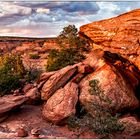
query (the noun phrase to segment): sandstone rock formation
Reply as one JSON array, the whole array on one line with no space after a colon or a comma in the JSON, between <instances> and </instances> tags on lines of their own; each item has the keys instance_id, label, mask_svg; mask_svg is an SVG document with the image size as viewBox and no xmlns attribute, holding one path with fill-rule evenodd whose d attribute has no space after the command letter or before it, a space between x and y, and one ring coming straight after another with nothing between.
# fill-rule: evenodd
<instances>
[{"instance_id":1,"label":"sandstone rock formation","mask_svg":"<svg viewBox=\"0 0 140 140\"><path fill-rule=\"evenodd\" d=\"M41 98L44 100L48 100L50 96L51 97L52 95L52 93L53 95L55 91L59 89L59 88L64 86L75 72L76 72L77 68L75 64L74 66L68 66L58 71L47 80L47 82L43 85L41 93Z\"/></svg>"},{"instance_id":2,"label":"sandstone rock formation","mask_svg":"<svg viewBox=\"0 0 140 140\"><path fill-rule=\"evenodd\" d=\"M15 109L22 105L27 99L28 98L23 95L19 96L7 95L8 96L4 96L0 98L0 120L2 121L7 117L7 113L10 111Z\"/></svg>"},{"instance_id":3,"label":"sandstone rock formation","mask_svg":"<svg viewBox=\"0 0 140 140\"><path fill-rule=\"evenodd\" d=\"M119 119L119 122L123 124L124 127L123 134L130 136L134 135L138 133L140 133L140 123L135 117L129 116L130 117L126 117Z\"/></svg>"},{"instance_id":4,"label":"sandstone rock formation","mask_svg":"<svg viewBox=\"0 0 140 140\"><path fill-rule=\"evenodd\" d=\"M50 77L51 76L56 72L45 72L43 73L42 73L37 81L37 83L46 82Z\"/></svg>"},{"instance_id":5,"label":"sandstone rock formation","mask_svg":"<svg viewBox=\"0 0 140 140\"><path fill-rule=\"evenodd\" d=\"M94 115L94 109L91 103L97 102L100 103L99 97L89 93L90 88L89 83L92 80L98 80L102 91L106 98L110 99L112 103L103 103L100 105L107 109L111 109L115 113L122 112L125 110L134 110L139 106L139 102L135 95L135 88L138 86L139 82L135 74L130 70L126 68L129 63L124 61L123 58L117 58L116 54L109 54L112 56L108 57L112 60L109 60L107 55L104 51L100 49L96 49L90 53L86 59L82 62L73 66L68 66L60 70L54 72L54 73L48 80L48 77L46 78L47 80L44 84L42 88L41 92L46 90L47 91L42 93L45 98L46 102L42 110L44 118L54 123L59 123L65 118L71 115L75 112L75 106L77 99L75 96L79 95L79 102L90 114ZM68 103L70 98L71 98L70 107ZM45 73L45 75L49 75L49 73ZM70 97L73 96L74 95L74 98ZM67 109L64 107L67 106Z\"/></svg>"},{"instance_id":6,"label":"sandstone rock formation","mask_svg":"<svg viewBox=\"0 0 140 140\"><path fill-rule=\"evenodd\" d=\"M103 57L106 55L102 50L98 49L99 50L94 50L94 51L90 53L86 60L84 60L83 64L89 65L94 68L95 71L90 74L89 74L84 78L82 80L79 85L80 87L80 94L79 99L81 103L90 113L90 114L94 115L94 108L92 108L92 103L94 103L96 102L105 108L113 110L113 112L117 112L125 110L125 109L132 110L138 107L139 106L139 102L135 95L134 89L132 85L127 78L127 77L121 73L121 69L118 68L120 67L114 67L117 65L112 65ZM101 90L105 97L106 98L107 98L112 102L101 102L99 97L95 94L97 93L93 93L93 95L89 92L90 88L89 83L91 80L99 81L98 85L93 85L95 86L99 86L100 88L100 92ZM133 75L136 81L135 85L136 84L138 86L137 80L135 76ZM126 70L124 68L124 74ZM129 71L131 74L133 73ZM130 77L128 74L127 76Z\"/></svg>"},{"instance_id":7,"label":"sandstone rock formation","mask_svg":"<svg viewBox=\"0 0 140 140\"><path fill-rule=\"evenodd\" d=\"M25 95L30 89L34 88L34 85L32 84L27 84L23 87L22 91Z\"/></svg>"},{"instance_id":8,"label":"sandstone rock formation","mask_svg":"<svg viewBox=\"0 0 140 140\"><path fill-rule=\"evenodd\" d=\"M27 137L28 135L27 131L23 128L18 128L17 131L17 136L20 137Z\"/></svg>"},{"instance_id":9,"label":"sandstone rock formation","mask_svg":"<svg viewBox=\"0 0 140 140\"><path fill-rule=\"evenodd\" d=\"M136 90L140 84L140 65L139 61L140 57L140 47L139 43L140 37L139 31L140 23L140 10L138 9L114 18L97 22L82 26L79 33L84 37L88 38L94 47L93 51L86 55L87 57L84 61L74 65L68 66L58 71L42 73L39 78L35 83L25 85L22 89L15 90L14 95L5 96L0 98L0 122L5 119L10 111L20 106L25 102L26 104L22 107L25 112L17 112L18 120L15 116L11 117L10 124L5 122L5 130L2 134L0 126L0 138L7 138L21 136L19 137L27 136L28 132L28 137L39 138L58 138L52 135L54 129L51 129L53 125L50 127L45 120L50 121L55 124L59 124L71 116L75 115L81 118L90 113L93 118L98 107L93 105L99 104L104 110L111 110L112 115L114 116L118 113L122 113L118 121L124 125L124 129L122 134L129 136L140 132L140 122L133 117L132 116L126 117L126 113L137 117L137 112L139 105L139 100L136 95ZM41 110L40 106L34 107L26 103L35 104L34 102L43 101L44 104ZM28 126L27 133L22 129L18 127L24 124L24 126ZM68 137L63 129L58 137L63 136ZM91 88L90 81L94 81L92 92L90 92ZM83 134L83 138L87 138L86 130ZM76 138L82 138L82 135L77 134ZM7 126L12 129L10 131L6 131ZM103 112L101 112L104 116L108 116ZM89 138L95 137L95 135L91 135ZM102 93L101 97L97 96ZM102 102L101 98L105 98ZM24 95L19 96L19 95L24 93ZM42 114L44 119L42 121Z\"/></svg>"},{"instance_id":10,"label":"sandstone rock formation","mask_svg":"<svg viewBox=\"0 0 140 140\"><path fill-rule=\"evenodd\" d=\"M112 52L120 54L126 58L130 61L134 63L139 69L140 71L140 15L140 9L137 9L121 15L120 15L116 17L104 20L93 22L89 24L81 26L80 29L80 35L88 39L89 39L92 44L94 49L98 48L102 48L103 50Z\"/></svg>"},{"instance_id":11,"label":"sandstone rock formation","mask_svg":"<svg viewBox=\"0 0 140 140\"><path fill-rule=\"evenodd\" d=\"M55 74L55 72L45 72L41 74L39 78L38 78L36 83L37 83L38 90L39 89L41 89L44 84L51 76Z\"/></svg>"},{"instance_id":12,"label":"sandstone rock formation","mask_svg":"<svg viewBox=\"0 0 140 140\"><path fill-rule=\"evenodd\" d=\"M7 95L8 96L4 96L0 98L0 114L4 113L16 108L17 107L23 104L27 99L24 95L19 96Z\"/></svg>"},{"instance_id":13,"label":"sandstone rock formation","mask_svg":"<svg viewBox=\"0 0 140 140\"><path fill-rule=\"evenodd\" d=\"M78 99L78 85L72 82L70 82L63 88L61 88L54 93L52 97L50 97L46 103L43 108L43 114L44 118L54 123L57 123L66 118L76 113L76 106Z\"/></svg>"},{"instance_id":14,"label":"sandstone rock formation","mask_svg":"<svg viewBox=\"0 0 140 140\"><path fill-rule=\"evenodd\" d=\"M136 97L133 89L121 75L118 70L114 67L109 65L110 64L103 63L105 64L94 72L85 77L80 83L80 95L79 99L82 105L87 109L90 114L94 115L94 107L92 107L92 104L97 102L97 104L100 104L103 108L110 109L114 112L120 112L127 109L129 110L134 109L138 107L139 103ZM91 94L89 91L91 87L89 85L89 81L92 81L90 80L99 81L98 85L94 85L96 86L94 87L99 86L102 93L99 94L103 94L104 98L105 98L111 101L112 102L106 102L108 101L103 102L102 103L100 99L96 94L96 93Z\"/></svg>"},{"instance_id":15,"label":"sandstone rock formation","mask_svg":"<svg viewBox=\"0 0 140 140\"><path fill-rule=\"evenodd\" d=\"M124 78L128 79L127 80L130 84L131 85L132 85L135 89L137 85L138 87L140 76L140 71L132 64L126 59L115 53L111 53L106 51L105 52L101 49L97 49L89 53L88 57L83 61L83 65L88 65L95 70L101 67L106 63L107 63L113 66L118 70L119 70L119 71L123 77ZM92 70L91 72L93 72Z\"/></svg>"},{"instance_id":16,"label":"sandstone rock formation","mask_svg":"<svg viewBox=\"0 0 140 140\"><path fill-rule=\"evenodd\" d=\"M41 96L40 92L39 92L37 87L35 87L31 89L24 95L27 97L28 97L27 103L30 104L35 104L41 100Z\"/></svg>"}]
</instances>

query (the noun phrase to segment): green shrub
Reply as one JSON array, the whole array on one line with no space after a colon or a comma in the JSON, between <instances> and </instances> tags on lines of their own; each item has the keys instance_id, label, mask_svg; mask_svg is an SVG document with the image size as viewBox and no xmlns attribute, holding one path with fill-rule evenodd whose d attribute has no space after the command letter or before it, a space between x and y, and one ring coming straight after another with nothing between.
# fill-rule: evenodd
<instances>
[{"instance_id":1,"label":"green shrub","mask_svg":"<svg viewBox=\"0 0 140 140\"><path fill-rule=\"evenodd\" d=\"M118 124L118 117L117 113L114 117L112 114L112 110L108 108L109 109L105 109L103 105L103 103L105 103L109 105L110 105L112 101L106 96L104 95L104 91L102 91L100 86L99 85L99 81L96 79L89 81L90 91L89 89L90 94L97 96L98 96L100 101L99 101L92 103L91 102L91 106L95 112L95 115L93 119L95 123L93 123L91 127L93 131L97 133L98 134L110 134L115 132L120 131L124 128L123 127L119 122Z\"/></svg>"},{"instance_id":2,"label":"green shrub","mask_svg":"<svg viewBox=\"0 0 140 140\"><path fill-rule=\"evenodd\" d=\"M110 104L111 104L112 101L106 96L104 96L104 91L102 91L99 85L99 81L95 79L90 81L89 82L89 87L90 85L89 93L92 95L98 96L102 104L102 102L104 102ZM101 109L101 104L96 103L96 108L98 105Z\"/></svg>"},{"instance_id":3,"label":"green shrub","mask_svg":"<svg viewBox=\"0 0 140 140\"><path fill-rule=\"evenodd\" d=\"M60 46L60 50L59 51L54 49L51 51L50 52L48 57L48 61L46 66L46 70L49 71L53 71L58 70L68 65L72 65L81 61L85 58L83 54L84 54L84 52L88 50L88 43L83 39L82 39L78 36L78 32L77 28L73 25L69 25L69 26L63 28L63 30L60 34L56 39L56 41L59 45Z\"/></svg>"},{"instance_id":4,"label":"green shrub","mask_svg":"<svg viewBox=\"0 0 140 140\"><path fill-rule=\"evenodd\" d=\"M84 56L80 54L77 50L78 49L72 48L65 48L67 49L63 49L59 51L55 50L52 50L49 55L48 60L46 67L46 70L49 71L53 71L58 70L62 68L67 66L68 65L72 65L81 61L84 59Z\"/></svg>"},{"instance_id":5,"label":"green shrub","mask_svg":"<svg viewBox=\"0 0 140 140\"><path fill-rule=\"evenodd\" d=\"M77 51L81 51L85 50L83 51L88 51L89 47L89 45L87 41L83 38L80 38L78 35L78 29L74 26L76 25L69 25L66 27L64 27L62 32L58 36L56 40L57 42L60 46L60 47L65 48L75 48L79 50Z\"/></svg>"},{"instance_id":6,"label":"green shrub","mask_svg":"<svg viewBox=\"0 0 140 140\"><path fill-rule=\"evenodd\" d=\"M107 135L122 131L124 128L124 127L120 122L119 124L118 119L119 115L117 114L113 116L112 113L113 112L109 109L106 109L101 105L103 102L108 104L112 103L111 102L108 98L103 95L103 91L101 89L99 85L99 81L95 79L88 82L90 87L89 91L91 95L94 95L99 97L100 101L90 103L90 106L95 113L94 116L92 116L88 113L82 117L81 118L75 117L77 116L72 116L68 118L67 123L70 129L75 129L75 128L79 130L79 129L83 129L87 127L91 130L97 134L106 135L107 137Z\"/></svg>"},{"instance_id":7,"label":"green shrub","mask_svg":"<svg viewBox=\"0 0 140 140\"><path fill-rule=\"evenodd\" d=\"M109 134L113 134L117 132L121 132L124 128L122 124L118 123L118 117L117 115L113 116L109 114L108 116L103 116L102 114L102 116L98 114L93 118L90 114L87 113L87 114L81 117L82 118L77 118L79 117L72 115L74 116L70 116L67 120L67 124L69 129L73 131L77 131L77 132L81 133L88 129L93 132L94 132L99 135L103 135L107 137L108 137Z\"/></svg>"},{"instance_id":8,"label":"green shrub","mask_svg":"<svg viewBox=\"0 0 140 140\"><path fill-rule=\"evenodd\" d=\"M123 125L119 123L118 122L118 115L113 116L109 113L105 114L101 113L96 113L95 117L94 117L92 122L93 122L92 126L89 128L93 129L91 130L98 134L106 134L104 135L108 134L112 134L123 130Z\"/></svg>"},{"instance_id":9,"label":"green shrub","mask_svg":"<svg viewBox=\"0 0 140 140\"><path fill-rule=\"evenodd\" d=\"M29 54L30 59L39 59L41 57L37 54Z\"/></svg>"},{"instance_id":10,"label":"green shrub","mask_svg":"<svg viewBox=\"0 0 140 140\"><path fill-rule=\"evenodd\" d=\"M26 82L31 83L35 81L39 76L41 73L41 71L37 69L32 69L27 71L26 72L26 73L24 77L25 77L26 81Z\"/></svg>"},{"instance_id":11,"label":"green shrub","mask_svg":"<svg viewBox=\"0 0 140 140\"><path fill-rule=\"evenodd\" d=\"M79 125L82 124L81 121L82 120L77 117L73 115L67 118L67 124L69 129L71 130L80 129L81 126Z\"/></svg>"},{"instance_id":12,"label":"green shrub","mask_svg":"<svg viewBox=\"0 0 140 140\"><path fill-rule=\"evenodd\" d=\"M1 78L0 79L0 95L3 95L8 93L13 89L15 89L19 87L20 83L20 79L24 77L23 76L25 72L22 62L22 61L19 55L8 54L4 54L6 55L0 56L0 74Z\"/></svg>"}]
</instances>

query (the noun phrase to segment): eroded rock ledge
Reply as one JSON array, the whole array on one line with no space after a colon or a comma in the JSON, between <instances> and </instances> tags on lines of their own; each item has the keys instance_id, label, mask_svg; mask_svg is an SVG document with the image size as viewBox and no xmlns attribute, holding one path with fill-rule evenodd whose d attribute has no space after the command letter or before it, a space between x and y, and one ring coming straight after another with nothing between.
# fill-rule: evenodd
<instances>
[{"instance_id":1,"label":"eroded rock ledge","mask_svg":"<svg viewBox=\"0 0 140 140\"><path fill-rule=\"evenodd\" d=\"M93 46L93 48L101 48L106 51L110 51L111 52L120 54L126 58L131 62L134 63L140 70L140 9L137 9L121 15L120 15L116 17L104 20L93 22L89 24L81 26L79 34L89 40Z\"/></svg>"}]
</instances>

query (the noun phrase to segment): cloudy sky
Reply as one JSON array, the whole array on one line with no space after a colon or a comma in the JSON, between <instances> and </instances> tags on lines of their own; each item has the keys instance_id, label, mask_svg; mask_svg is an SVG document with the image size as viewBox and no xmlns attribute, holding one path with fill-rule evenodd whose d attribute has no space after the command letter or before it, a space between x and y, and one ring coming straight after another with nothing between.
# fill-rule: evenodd
<instances>
[{"instance_id":1,"label":"cloudy sky","mask_svg":"<svg viewBox=\"0 0 140 140\"><path fill-rule=\"evenodd\" d=\"M0 2L0 36L18 36L39 37L48 37L57 36L62 29L66 26L70 24L75 24L78 29L81 25L89 23L94 21L112 17L131 10L133 9L140 8L140 2L99 2L101 1L95 2L96 1L90 2L79 1L68 2L64 1L66 2L54 1L56 2L34 1L34 2L30 0L31 1L22 2L18 1Z\"/></svg>"}]
</instances>

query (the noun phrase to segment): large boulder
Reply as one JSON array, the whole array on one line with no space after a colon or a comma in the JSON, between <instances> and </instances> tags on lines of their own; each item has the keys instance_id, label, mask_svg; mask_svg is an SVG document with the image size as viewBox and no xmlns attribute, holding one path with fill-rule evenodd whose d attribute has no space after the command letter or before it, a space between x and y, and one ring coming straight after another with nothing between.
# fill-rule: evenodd
<instances>
[{"instance_id":1,"label":"large boulder","mask_svg":"<svg viewBox=\"0 0 140 140\"><path fill-rule=\"evenodd\" d=\"M75 65L73 66L68 66L58 71L48 79L45 83L42 88L41 94L41 98L44 100L48 100L55 92L56 91L61 87L63 87L73 75L77 70L77 66Z\"/></svg>"},{"instance_id":2,"label":"large boulder","mask_svg":"<svg viewBox=\"0 0 140 140\"><path fill-rule=\"evenodd\" d=\"M98 48L102 48L103 50L121 54L123 56L135 64L139 69L140 71L140 9L137 9L121 15L120 15L116 17L104 20L93 22L89 24L81 26L79 34L82 36L87 38L91 43L95 49Z\"/></svg>"},{"instance_id":3,"label":"large boulder","mask_svg":"<svg viewBox=\"0 0 140 140\"><path fill-rule=\"evenodd\" d=\"M93 68L94 71L99 68L103 66L106 62L107 63L113 66L120 72L122 76L126 78L129 83L134 87L135 90L137 86L138 86L140 77L140 73L138 69L126 59L119 55L115 53L113 53L106 51L105 52L101 49L98 49L91 51L87 57L83 62L82 64L85 66L89 66L89 67Z\"/></svg>"},{"instance_id":4,"label":"large boulder","mask_svg":"<svg viewBox=\"0 0 140 140\"><path fill-rule=\"evenodd\" d=\"M140 123L136 118L132 116L127 116L129 117L124 117L120 119L119 118L119 123L120 123L124 126L124 130L123 130L122 134L129 136L137 135L139 133L140 135Z\"/></svg>"},{"instance_id":5,"label":"large boulder","mask_svg":"<svg viewBox=\"0 0 140 140\"><path fill-rule=\"evenodd\" d=\"M119 70L119 73L120 71L122 75L127 78L127 82L128 80L129 82L134 88L135 89L136 89L139 83L140 77L140 72L138 68L128 60L118 54L109 52L110 51L105 51L103 57L107 62L114 66L115 66L115 68Z\"/></svg>"},{"instance_id":6,"label":"large boulder","mask_svg":"<svg viewBox=\"0 0 140 140\"><path fill-rule=\"evenodd\" d=\"M55 71L51 72L45 72L41 74L37 80L36 84L37 82L37 88L40 89L41 89L44 84L51 76L55 74Z\"/></svg>"},{"instance_id":7,"label":"large boulder","mask_svg":"<svg viewBox=\"0 0 140 140\"><path fill-rule=\"evenodd\" d=\"M78 100L78 85L76 83L70 82L63 88L61 88L55 92L53 96L51 96L45 104L43 108L43 114L44 118L54 123L57 123L66 118L74 114L75 114L76 110L75 108Z\"/></svg>"},{"instance_id":8,"label":"large boulder","mask_svg":"<svg viewBox=\"0 0 140 140\"><path fill-rule=\"evenodd\" d=\"M80 85L80 95L79 99L81 103L91 115L94 115L95 111L92 105L96 103L107 109L111 109L114 113L123 111L127 109L129 110L133 109L132 110L138 107L139 103L135 95L134 91L132 87L127 81L120 73L115 67L107 63L102 59L102 65L99 67L92 73L88 75L83 79L81 81L79 85ZM89 84L89 81L94 81L95 83L94 87L93 87L95 90L99 88L100 93L101 91L101 95L103 94L104 99L110 100L108 101L103 102L102 99L97 96L96 93L97 92L93 90L92 92L95 92L95 93L91 94L90 90L91 88Z\"/></svg>"},{"instance_id":9,"label":"large boulder","mask_svg":"<svg viewBox=\"0 0 140 140\"><path fill-rule=\"evenodd\" d=\"M4 96L0 98L0 114L7 112L20 106L27 100L27 97L23 96L25 95L16 96L10 95L6 95L8 96Z\"/></svg>"},{"instance_id":10,"label":"large boulder","mask_svg":"<svg viewBox=\"0 0 140 140\"><path fill-rule=\"evenodd\" d=\"M104 60L103 55L104 57L104 51L101 49L97 49L95 50L90 52L86 59L83 61L83 65L87 65L91 67L95 70L99 67L102 67L100 66L104 65Z\"/></svg>"},{"instance_id":11,"label":"large boulder","mask_svg":"<svg viewBox=\"0 0 140 140\"><path fill-rule=\"evenodd\" d=\"M25 95L16 96L10 95L6 95L8 96L4 96L0 98L0 121L3 121L6 117L7 119L7 116L10 111L15 109L19 107L26 101L27 101L27 97L23 96Z\"/></svg>"}]
</instances>

